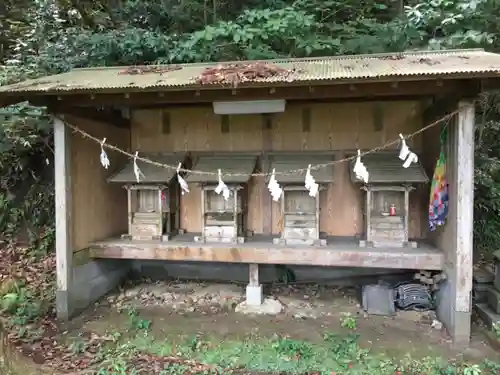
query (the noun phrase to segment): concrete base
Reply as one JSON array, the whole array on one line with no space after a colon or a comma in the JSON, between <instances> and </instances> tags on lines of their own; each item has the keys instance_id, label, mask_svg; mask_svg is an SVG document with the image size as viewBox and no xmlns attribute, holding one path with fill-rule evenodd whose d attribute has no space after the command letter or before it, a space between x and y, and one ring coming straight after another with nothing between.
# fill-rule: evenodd
<instances>
[{"instance_id":1,"label":"concrete base","mask_svg":"<svg viewBox=\"0 0 500 375\"><path fill-rule=\"evenodd\" d=\"M91 305L117 286L124 278L128 273L130 269L130 263L126 260L95 260L74 268L68 284L69 290L58 290L56 294L56 310L58 318L66 321Z\"/></svg>"},{"instance_id":2,"label":"concrete base","mask_svg":"<svg viewBox=\"0 0 500 375\"><path fill-rule=\"evenodd\" d=\"M262 305L263 301L263 290L262 285L255 286L249 285L247 285L246 290L246 305L249 306L258 306Z\"/></svg>"},{"instance_id":3,"label":"concrete base","mask_svg":"<svg viewBox=\"0 0 500 375\"><path fill-rule=\"evenodd\" d=\"M235 312L250 315L277 315L283 311L283 305L277 300L269 298L266 298L261 305L257 306L248 305L247 302L243 302L236 306Z\"/></svg>"},{"instance_id":4,"label":"concrete base","mask_svg":"<svg viewBox=\"0 0 500 375\"><path fill-rule=\"evenodd\" d=\"M236 263L206 262L193 262L150 260L132 260L132 266L135 278L149 278L153 280L162 280L179 279L227 282L239 282L249 284L248 264ZM395 276L398 281L407 281L407 279L400 280L398 275L403 275L411 271L395 269L371 268L337 267L299 266L287 266L295 275L296 282L312 281L337 285L356 285L368 283L376 284L379 277L385 278L389 274L391 281ZM275 282L280 276L279 270L273 265L261 265L259 267L259 280L262 284Z\"/></svg>"},{"instance_id":5,"label":"concrete base","mask_svg":"<svg viewBox=\"0 0 500 375\"><path fill-rule=\"evenodd\" d=\"M455 305L456 301L452 283L448 280L446 280L440 284L440 288L437 294L436 303L437 301L437 317L444 325L453 340L453 344L457 347L466 347L470 344L471 326L471 309L467 312L455 311Z\"/></svg>"}]
</instances>

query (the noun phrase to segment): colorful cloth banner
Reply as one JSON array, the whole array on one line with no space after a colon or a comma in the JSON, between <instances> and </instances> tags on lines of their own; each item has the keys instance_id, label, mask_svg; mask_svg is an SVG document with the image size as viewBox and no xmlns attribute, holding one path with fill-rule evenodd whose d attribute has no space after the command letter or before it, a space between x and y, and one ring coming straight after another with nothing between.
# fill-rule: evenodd
<instances>
[{"instance_id":1,"label":"colorful cloth banner","mask_svg":"<svg viewBox=\"0 0 500 375\"><path fill-rule=\"evenodd\" d=\"M444 129L441 135L441 149L439 158L436 165L431 185L429 211L429 229L434 232L437 228L437 227L445 224L448 213L449 202L448 187L448 183L446 177L446 155L445 153L446 129Z\"/></svg>"}]
</instances>

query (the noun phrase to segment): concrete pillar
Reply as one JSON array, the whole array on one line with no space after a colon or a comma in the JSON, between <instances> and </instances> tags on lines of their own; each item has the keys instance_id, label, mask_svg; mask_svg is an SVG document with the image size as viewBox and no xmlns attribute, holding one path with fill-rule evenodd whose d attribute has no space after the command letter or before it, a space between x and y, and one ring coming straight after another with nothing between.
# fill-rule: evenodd
<instances>
[{"instance_id":1,"label":"concrete pillar","mask_svg":"<svg viewBox=\"0 0 500 375\"><path fill-rule=\"evenodd\" d=\"M262 284L259 283L259 264L249 264L249 283L246 288L246 301L247 305L252 306L260 306L263 302L263 293Z\"/></svg>"},{"instance_id":2,"label":"concrete pillar","mask_svg":"<svg viewBox=\"0 0 500 375\"><path fill-rule=\"evenodd\" d=\"M443 285L438 297L438 317L444 324L456 345L465 346L470 342L472 296L473 256L473 215L474 193L474 139L475 109L472 101L461 101L458 107L459 111L456 121L448 123L448 165L447 176L449 184L449 213L447 222L439 234L440 239L438 241L440 247L445 253L445 270L449 279Z\"/></svg>"}]
</instances>

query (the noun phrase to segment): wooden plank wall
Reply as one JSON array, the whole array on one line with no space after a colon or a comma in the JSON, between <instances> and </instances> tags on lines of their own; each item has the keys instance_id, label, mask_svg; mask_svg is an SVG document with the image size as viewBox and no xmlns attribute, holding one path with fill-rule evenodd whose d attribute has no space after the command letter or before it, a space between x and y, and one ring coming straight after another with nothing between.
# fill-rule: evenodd
<instances>
[{"instance_id":1,"label":"wooden plank wall","mask_svg":"<svg viewBox=\"0 0 500 375\"><path fill-rule=\"evenodd\" d=\"M127 158L120 154L107 150L107 154L110 160L110 168L107 170L102 167L100 161L100 145L92 140L82 138L80 134L72 133L70 137L71 163L72 209L71 213L72 229L72 241L73 251L77 251L87 247L92 242L115 236L127 232L127 202L126 191L122 186L108 183L107 178L123 166ZM90 121L67 116L66 120L91 135L100 139L107 137L106 142L127 150L130 144L130 130L116 127L109 124Z\"/></svg>"},{"instance_id":2,"label":"wooden plank wall","mask_svg":"<svg viewBox=\"0 0 500 375\"><path fill-rule=\"evenodd\" d=\"M336 103L288 103L286 112L274 115L270 132L272 151L334 151L338 159L358 148L371 149L398 138L399 133L409 134L423 126L421 105L417 102L398 101L394 102ZM230 116L228 132L221 132L221 116L214 114L211 105L197 107L137 110L133 112L131 140L131 149L146 152L197 151L263 151L263 119L261 115L248 115ZM321 230L333 236L352 236L363 232L363 219L362 214L363 196L359 188L351 184L347 162L335 166L335 182L321 193ZM201 228L201 218L199 214L200 191L193 185L190 193L181 198L181 227L190 232L199 232ZM261 209L262 189L266 189L263 178L253 178L250 184L249 213L249 228L257 233L263 233L263 213ZM422 225L426 210L428 189L415 193L418 199L411 204L410 237L422 238L426 225ZM279 204L273 203L272 222L273 233L279 233L280 221ZM309 107L311 114L309 131L303 127L303 109ZM417 152L422 149L421 136L411 139L410 147ZM169 132L164 130L162 113L169 112Z\"/></svg>"}]
</instances>

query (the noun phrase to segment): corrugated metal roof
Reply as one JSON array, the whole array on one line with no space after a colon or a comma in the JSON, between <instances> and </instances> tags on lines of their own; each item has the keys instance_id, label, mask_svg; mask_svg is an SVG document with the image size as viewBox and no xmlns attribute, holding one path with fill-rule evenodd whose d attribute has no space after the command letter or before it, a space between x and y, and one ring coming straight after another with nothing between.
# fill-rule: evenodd
<instances>
[{"instance_id":1,"label":"corrugated metal roof","mask_svg":"<svg viewBox=\"0 0 500 375\"><path fill-rule=\"evenodd\" d=\"M208 172L214 172L214 175L196 174L189 174L186 179L187 182L194 183L218 183L218 177L217 175L218 169L221 169L223 181L227 184L231 183L236 184L246 183L255 169L257 157L256 155L242 154L235 153L233 154L224 154L208 156L200 156L197 162L192 169L194 170ZM232 176L224 175L230 173L235 173L242 174L244 175Z\"/></svg>"},{"instance_id":2,"label":"corrugated metal roof","mask_svg":"<svg viewBox=\"0 0 500 375\"><path fill-rule=\"evenodd\" d=\"M281 184L304 184L304 181L306 172L282 175L278 174L281 173L293 170L307 168L309 164L315 165L331 163L334 159L334 154L329 154L307 153L302 152L298 153L270 154L267 170L270 174L274 168L275 169L276 175L276 180ZM334 181L334 165L329 165L315 170L311 172L314 178L317 183L329 183Z\"/></svg>"},{"instance_id":3,"label":"corrugated metal roof","mask_svg":"<svg viewBox=\"0 0 500 375\"><path fill-rule=\"evenodd\" d=\"M429 181L427 175L420 162L416 163L412 163L410 167L406 168L403 167L403 161L399 157L399 153L389 152L378 152L362 157L362 161L369 173L369 183L383 183L387 184L392 183L425 183ZM361 182L356 177L352 169L353 163L350 169L352 182Z\"/></svg>"},{"instance_id":4,"label":"corrugated metal roof","mask_svg":"<svg viewBox=\"0 0 500 375\"><path fill-rule=\"evenodd\" d=\"M384 78L388 80L398 77L444 77L456 75L471 78L479 74L496 78L500 73L500 55L477 49L466 50L432 51L330 57L270 60L265 62L298 71L286 76L276 76L239 84L242 86L250 86L254 84L285 84L320 81L352 81ZM195 88L201 87L212 88L221 85L217 84L198 85L194 80L208 67L213 67L221 63L205 63L201 64L183 64L182 68L163 73L121 74L127 67L88 68L78 69L65 73L22 82L17 84L0 87L0 93L17 93L30 92L45 93L117 91L164 90L177 90L188 87Z\"/></svg>"},{"instance_id":5,"label":"corrugated metal roof","mask_svg":"<svg viewBox=\"0 0 500 375\"><path fill-rule=\"evenodd\" d=\"M144 179L141 179L140 183L168 183L176 175L176 171L172 169L160 167L155 165L138 160L137 163L139 168L144 175ZM181 153L177 154L151 153L140 153L139 156L152 161L164 164L175 166L184 161L185 155ZM120 171L108 179L109 182L130 183L137 183L133 167L133 160L130 160Z\"/></svg>"}]
</instances>

